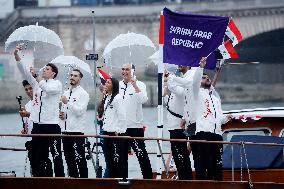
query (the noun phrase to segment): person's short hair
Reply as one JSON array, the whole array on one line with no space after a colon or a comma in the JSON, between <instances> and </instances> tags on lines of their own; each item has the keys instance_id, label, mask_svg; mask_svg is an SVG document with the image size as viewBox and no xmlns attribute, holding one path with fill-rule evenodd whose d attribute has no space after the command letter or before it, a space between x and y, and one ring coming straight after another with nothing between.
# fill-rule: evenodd
<instances>
[{"instance_id":1,"label":"person's short hair","mask_svg":"<svg viewBox=\"0 0 284 189\"><path fill-rule=\"evenodd\" d=\"M75 71L79 72L80 77L83 78L83 74L80 70L76 68L77 69L73 69L73 71Z\"/></svg>"},{"instance_id":2,"label":"person's short hair","mask_svg":"<svg viewBox=\"0 0 284 189\"><path fill-rule=\"evenodd\" d=\"M23 87L28 86L26 85L30 85L28 81L27 80L23 80L22 83Z\"/></svg>"},{"instance_id":3,"label":"person's short hair","mask_svg":"<svg viewBox=\"0 0 284 189\"><path fill-rule=\"evenodd\" d=\"M46 66L50 66L52 70L52 72L56 73L55 74L53 78L57 78L56 77L58 73L58 69L57 66L51 63L47 63L49 64L46 64Z\"/></svg>"}]
</instances>

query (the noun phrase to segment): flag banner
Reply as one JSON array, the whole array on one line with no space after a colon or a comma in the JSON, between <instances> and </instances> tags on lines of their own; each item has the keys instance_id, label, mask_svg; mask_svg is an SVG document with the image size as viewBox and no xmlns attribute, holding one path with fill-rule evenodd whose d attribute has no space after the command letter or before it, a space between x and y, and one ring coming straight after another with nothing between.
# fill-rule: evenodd
<instances>
[{"instance_id":1,"label":"flag banner","mask_svg":"<svg viewBox=\"0 0 284 189\"><path fill-rule=\"evenodd\" d=\"M234 46L239 43L242 39L243 38L241 33L231 18L230 20L225 33L232 41L232 45Z\"/></svg>"},{"instance_id":2,"label":"flag banner","mask_svg":"<svg viewBox=\"0 0 284 189\"><path fill-rule=\"evenodd\" d=\"M110 78L110 75L103 71L102 69L98 68L98 73L101 80L101 83L104 85L106 81L106 80Z\"/></svg>"},{"instance_id":3,"label":"flag banner","mask_svg":"<svg viewBox=\"0 0 284 189\"><path fill-rule=\"evenodd\" d=\"M230 41L228 40L217 48L219 49L219 50L222 57L222 59L238 58L238 54L237 53L233 47Z\"/></svg>"},{"instance_id":4,"label":"flag banner","mask_svg":"<svg viewBox=\"0 0 284 189\"><path fill-rule=\"evenodd\" d=\"M201 57L205 57L208 56L207 63L205 68L210 69L215 69L217 60L213 51L219 47L222 43L229 20L229 18L227 17L204 15L200 15L188 13L179 13L173 12L165 7L163 11L164 21L164 37L163 58L163 62L172 64L181 65L185 65L194 67L198 67Z\"/></svg>"}]
</instances>

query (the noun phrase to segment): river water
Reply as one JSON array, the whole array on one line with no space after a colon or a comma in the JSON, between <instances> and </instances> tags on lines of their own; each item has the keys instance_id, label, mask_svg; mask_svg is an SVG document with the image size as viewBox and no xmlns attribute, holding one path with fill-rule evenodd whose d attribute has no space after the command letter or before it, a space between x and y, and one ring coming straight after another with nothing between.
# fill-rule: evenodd
<instances>
[{"instance_id":1,"label":"river water","mask_svg":"<svg viewBox=\"0 0 284 189\"><path fill-rule=\"evenodd\" d=\"M6 151L1 150L0 153L0 172L4 172L15 171L17 176L30 176L29 164L28 160L26 163L27 152L17 151ZM1 133L10 134L18 134L21 129L21 121L20 117L16 112L11 114L0 114L0 129ZM157 127L156 129L157 121L157 108L144 108L144 123L147 127L145 134L146 137L157 137ZM275 102L257 103L241 104L223 104L223 110L233 110L247 108L272 107L277 107L284 106L284 102L279 103ZM15 148L24 148L25 141L27 140L26 138L14 137L0 137L0 147ZM139 164L135 155L129 155L129 178L143 178L140 170ZM86 134L95 134L94 121L94 116L95 114L93 110L88 110L88 119L87 121L88 125L87 129ZM156 141L146 141L146 145L148 152L155 152L157 148L156 145ZM94 169L91 161L88 161L89 176L90 178L95 177ZM150 155L150 159L152 166L153 170L156 170L156 155ZM163 142L163 148L164 152L169 152L169 146L170 146L168 142ZM104 156L99 154L100 165L105 167ZM169 138L169 132L164 128L163 135L164 138ZM88 139L93 143L94 139ZM65 168L66 170L66 163Z\"/></svg>"}]
</instances>

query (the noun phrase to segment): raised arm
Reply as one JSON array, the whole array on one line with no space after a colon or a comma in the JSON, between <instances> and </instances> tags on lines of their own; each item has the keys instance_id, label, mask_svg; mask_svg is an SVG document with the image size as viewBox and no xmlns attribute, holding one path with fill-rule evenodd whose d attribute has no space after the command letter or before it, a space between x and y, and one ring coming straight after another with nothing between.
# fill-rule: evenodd
<instances>
[{"instance_id":1,"label":"raised arm","mask_svg":"<svg viewBox=\"0 0 284 189\"><path fill-rule=\"evenodd\" d=\"M48 94L60 94L62 91L62 86L61 82L57 81L58 80L53 80L49 82L47 81L49 80L41 80L39 83L39 87L45 92Z\"/></svg>"},{"instance_id":2,"label":"raised arm","mask_svg":"<svg viewBox=\"0 0 284 189\"><path fill-rule=\"evenodd\" d=\"M135 93L134 95L137 101L142 104L146 103L148 99L146 88L146 85L144 83L140 82L139 83L135 83L136 87L140 90L136 90L136 88L135 88L133 84L133 86L135 89Z\"/></svg>"},{"instance_id":3,"label":"raised arm","mask_svg":"<svg viewBox=\"0 0 284 189\"><path fill-rule=\"evenodd\" d=\"M221 67L217 68L216 69L215 74L212 81L212 86L215 87L218 80L219 80L221 72Z\"/></svg>"},{"instance_id":4,"label":"raised arm","mask_svg":"<svg viewBox=\"0 0 284 189\"><path fill-rule=\"evenodd\" d=\"M14 55L15 59L17 62L17 64L18 68L25 78L30 83L33 88L35 88L35 87L38 83L34 77L33 76L30 69L25 66L21 61L21 59L18 53L22 50L22 45L17 45L14 51Z\"/></svg>"}]
</instances>

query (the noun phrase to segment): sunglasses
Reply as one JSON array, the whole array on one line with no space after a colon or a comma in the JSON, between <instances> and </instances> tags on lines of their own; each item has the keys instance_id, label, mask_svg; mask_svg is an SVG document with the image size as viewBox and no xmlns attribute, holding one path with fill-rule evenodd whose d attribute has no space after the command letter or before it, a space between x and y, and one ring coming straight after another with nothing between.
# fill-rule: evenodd
<instances>
[{"instance_id":1,"label":"sunglasses","mask_svg":"<svg viewBox=\"0 0 284 189\"><path fill-rule=\"evenodd\" d=\"M124 71L129 71L131 69L129 68L122 68L122 71L126 70Z\"/></svg>"}]
</instances>

